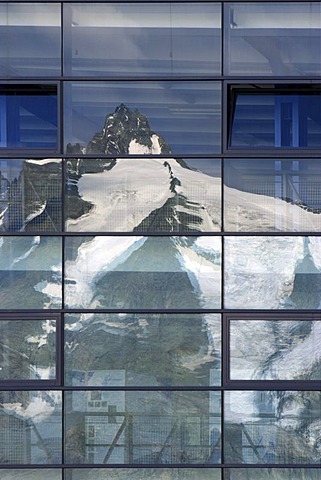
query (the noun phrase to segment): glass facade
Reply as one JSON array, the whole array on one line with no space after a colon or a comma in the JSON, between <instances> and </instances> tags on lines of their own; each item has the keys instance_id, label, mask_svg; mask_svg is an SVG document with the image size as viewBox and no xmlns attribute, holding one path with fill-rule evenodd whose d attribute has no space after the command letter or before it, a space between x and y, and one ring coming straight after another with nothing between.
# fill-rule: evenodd
<instances>
[{"instance_id":1,"label":"glass facade","mask_svg":"<svg viewBox=\"0 0 321 480\"><path fill-rule=\"evenodd\" d=\"M4 480L208 480L321 480L321 113L321 1L246 1L145 0L16 2L9 0L0 4L0 478Z\"/></svg>"}]
</instances>

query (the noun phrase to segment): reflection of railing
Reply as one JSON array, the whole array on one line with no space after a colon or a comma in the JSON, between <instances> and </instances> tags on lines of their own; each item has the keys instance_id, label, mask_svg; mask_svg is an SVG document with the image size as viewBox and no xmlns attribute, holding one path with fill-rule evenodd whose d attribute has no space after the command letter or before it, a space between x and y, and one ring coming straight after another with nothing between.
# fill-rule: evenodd
<instances>
[{"instance_id":1,"label":"reflection of railing","mask_svg":"<svg viewBox=\"0 0 321 480\"><path fill-rule=\"evenodd\" d=\"M226 439L225 448L225 455L229 462L234 463L264 464L293 463L320 463L320 455L316 448L306 438L303 432L294 428L288 429L275 424L277 418L266 416L265 420L251 423L225 423L225 430ZM296 419L298 424L303 418L291 416L291 420Z\"/></svg>"},{"instance_id":2,"label":"reflection of railing","mask_svg":"<svg viewBox=\"0 0 321 480\"><path fill-rule=\"evenodd\" d=\"M120 412L110 413L87 412L85 421L86 425L85 445L86 451L91 457L92 463L137 463L141 464L148 463L218 463L220 459L220 444L219 419L217 415L182 415L168 416L153 414L139 415Z\"/></svg>"}]
</instances>

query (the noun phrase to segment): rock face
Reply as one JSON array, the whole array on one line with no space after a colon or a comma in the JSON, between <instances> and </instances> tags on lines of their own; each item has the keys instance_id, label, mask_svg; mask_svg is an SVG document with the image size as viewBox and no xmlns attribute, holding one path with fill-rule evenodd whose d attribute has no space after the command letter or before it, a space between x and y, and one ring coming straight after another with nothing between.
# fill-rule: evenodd
<instances>
[{"instance_id":1,"label":"rock face","mask_svg":"<svg viewBox=\"0 0 321 480\"><path fill-rule=\"evenodd\" d=\"M134 153L138 153L133 146L138 145L144 149L141 153L147 153L170 154L171 150L163 138L153 132L150 127L147 118L136 109L130 110L125 104L120 104L115 110L115 112L106 116L104 125L101 131L96 133L85 148L81 148L78 144L74 145L68 144L66 152L74 154L80 153L87 154L99 154L116 155Z\"/></svg>"}]
</instances>

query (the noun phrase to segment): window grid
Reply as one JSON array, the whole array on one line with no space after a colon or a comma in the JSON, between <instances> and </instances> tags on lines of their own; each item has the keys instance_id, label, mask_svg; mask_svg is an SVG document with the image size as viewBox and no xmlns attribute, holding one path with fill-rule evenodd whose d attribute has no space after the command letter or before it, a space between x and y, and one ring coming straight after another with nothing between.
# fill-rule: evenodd
<instances>
[{"instance_id":1,"label":"window grid","mask_svg":"<svg viewBox=\"0 0 321 480\"><path fill-rule=\"evenodd\" d=\"M305 384L299 384L294 381L287 382L281 381L275 382L261 381L259 385L255 381L243 382L231 381L228 377L228 356L229 352L228 335L228 326L226 320L231 314L235 318L246 317L251 318L257 313L252 310L230 311L220 307L215 309L193 310L193 312L202 314L211 313L218 313L223 314L222 332L223 332L222 386L202 387L157 387L161 391L201 391L210 392L214 391L222 393L222 400L225 392L232 392L238 389L246 391L251 390L261 391L266 389L287 391L294 389L300 391L310 390L319 391L319 382L310 381ZM52 226L51 216L56 216L59 224L65 213L65 196L66 186L62 176L60 184L59 179L46 187L46 184L40 185L40 189L48 189L44 194L56 196L58 191L62 192L61 201L52 201L51 212L44 221L35 221L33 225L34 231L30 229L20 230L22 205L20 201L14 206L13 217L17 220L15 228L21 231L3 232L3 237L9 236L14 237L28 237L39 233L49 236L60 236L63 240L63 257L65 253L65 239L71 237L98 235L103 236L113 236L118 235L126 237L134 234L127 232L99 232L95 231L82 233L66 231L62 222L62 228ZM246 158L251 157L263 160L265 158L289 159L298 158L316 158L321 157L321 151L309 152L293 152L282 150L275 152L266 153L259 150L251 152L237 152L225 151L227 135L227 108L225 104L222 114L222 151L211 155L197 155L187 154L182 157L191 157L215 159L221 160L222 166L224 166L224 158ZM172 469L177 468L181 470L185 468L210 469L214 472L223 467L222 478L233 480L232 464L225 461L224 444L222 448L222 464L207 464L199 465L189 461L176 452L171 451L173 447L170 443L165 443L162 453L162 459L155 462L159 468L167 468ZM50 466L35 466L23 465L22 456L26 454L18 449L8 452L9 459L8 466L2 464L1 469L20 467L22 471L36 468L39 472L58 469L60 476L61 466L64 470L64 478L68 479L72 468L83 470L87 465L101 469L102 465L95 465L95 455L101 455L95 451L100 448L88 442L87 464L79 464L71 465L64 461ZM255 467L268 468L263 458L264 452L268 446L258 438L264 436L264 432L260 435L260 429L264 430L264 424L251 426L251 438L255 437L255 441L252 445L247 434L242 432L244 455L245 460L256 465L246 465L249 471ZM57 82L61 86L60 93L60 114L59 153L55 156L62 159L63 168L64 170L69 156L63 153L63 98L65 81L83 81L93 82L98 80L94 77L56 76L45 80ZM298 232L232 232L223 230L216 232L209 231L201 232L182 231L170 233L181 238L186 235L193 237L199 235L218 237L241 236L245 235L254 237L258 235L264 237L274 236L278 237L287 236L296 236ZM187 446L190 453L202 447L193 445L193 438L198 436L201 440L205 437L204 444L207 445L206 440L208 433L206 426L200 424L198 419L193 419L187 428L193 432L191 438L181 424L179 440ZM53 391L71 392L81 391L81 387L64 385L62 372L64 365L63 347L65 342L63 328L58 332L59 338L57 345L57 366L61 365L61 371L58 376L60 385L49 388ZM309 81L316 83L320 82L318 76L312 76L308 78L291 76L279 78L263 76L258 79L250 78L251 83L264 83L264 81L297 84ZM193 77L189 80L196 80L200 82L213 81L221 82L224 87L231 83L236 84L248 83L250 79L240 76L214 75L200 78ZM87 386L86 388L94 397L100 396L99 391L110 392L116 391L125 392L134 390L141 391L153 391L156 387L117 387ZM102 425L102 419L94 414L86 417L86 431L89 438L95 438L100 435L96 430ZM303 196L307 188L311 197L318 205L318 180L306 184L304 181L299 185ZM141 465L132 464L129 460L127 467L146 468L145 458L148 463L149 450L143 445L138 444L137 448L141 451L141 456L143 460ZM10 435L26 436L28 431L20 432L18 422L12 417L7 417L10 424ZM29 158L27 152L9 152L1 151L0 156L9 161L20 157ZM119 414L115 415L114 409L110 409L108 416L103 417L103 421L110 427L121 418ZM60 308L52 311L67 314L82 312L89 313L96 311L91 309ZM221 218L221 225L224 225L224 188L224 169L222 167L221 185L221 197L222 201ZM21 384L17 385L3 385L2 390L9 392L15 390L27 391L31 388ZM149 232L143 229L134 235L147 235L151 237L166 237L168 232ZM166 421L162 423L158 418L156 422L165 431L164 437L171 425L168 416ZM3 439L0 443L9 444L8 430L0 428L0 435ZM263 187L273 194L276 187L273 177L271 184L267 184L264 178ZM21 316L22 310L11 309L6 315L13 319ZM59 459L59 454L55 451L56 445L51 437L48 441L48 447L54 451L54 457ZM271 462L272 468L293 467L301 467L301 460L297 465L287 464L278 465ZM140 418L135 421L154 425L154 419L146 415L145 419ZM309 464L309 457L302 458L302 463L306 469L315 468L315 464ZM223 18L225 12L223 8L232 2L212 2L222 6L222 24L228 20ZM120 458L119 465L103 465L107 472L110 468L125 468ZM287 318L292 315L292 311L282 310L278 315ZM43 78L28 78L25 82L35 82L44 83ZM299 233L303 237L319 235L315 231ZM262 310L258 314L274 317L274 312ZM34 315L44 314L42 310L35 309L31 311L27 314ZM227 103L226 89L222 89L222 104ZM101 309L100 314L114 312L119 314L119 310ZM157 77L146 76L146 78L140 78L136 81L157 80ZM224 242L222 242L222 272L224 272ZM164 311L160 310L137 309L133 312L145 312ZM186 310L168 309L166 313L180 313ZM317 315L317 311L304 311L302 315ZM39 386L38 391L49 390L48 386L44 384ZM35 445L39 439L34 437L26 442ZM61 68L63 68L63 42L61 42ZM116 464L117 449L122 450L122 444L116 446L114 454ZM38 151L31 158L45 158ZM62 278L65 278L65 265L62 261ZM166 220L162 219L160 225L166 229L167 225ZM129 74L126 79L121 77L119 81L133 80ZM222 401L221 419L224 417L224 402ZM234 0L232 4L243 4L243 0ZM170 78L174 83L183 79L180 77L174 78ZM173 458L173 465L168 465L166 459ZM260 3L260 0L249 0L245 3ZM223 274L221 282L223 293L225 281ZM98 155L88 155L81 158L96 158ZM240 463L236 466L240 470L244 468L244 464ZM64 298L65 293L63 289L62 294L62 305L65 305ZM4 77L3 82L14 82L14 77L7 81ZM283 0L283 3L296 3L290 0ZM109 78L99 78L99 81L112 80ZM112 156L100 155L104 158L115 158ZM143 159L153 158L152 156L144 155ZM63 397L63 410L67 407L64 403L64 394ZM222 60L224 60L224 51L222 46ZM217 438L215 438L214 453L217 443ZM319 1L313 0L311 3L319 4ZM64 2L53 2L63 6ZM24 81L21 77L17 77L17 81ZM63 20L67 21L66 17L61 13ZM0 200L0 204L5 204L5 200ZM124 309L121 313L129 311L131 309ZM159 442L155 433L155 443ZM51 314L50 309L44 315ZM213 3L206 0L202 3ZM274 3L267 0L263 3ZM101 400L90 400L95 403ZM296 310L293 315L299 315ZM257 183L251 190L255 190ZM187 4L191 0L185 0ZM18 3L23 4L25 0ZM87 3L82 1L76 3ZM149 3L142 0L142 3ZM98 408L98 404L93 406ZM15 421L17 425L12 425ZM64 421L62 427L64 431ZM165 422L169 422L168 427ZM10 1L6 3L15 3Z\"/></svg>"}]
</instances>

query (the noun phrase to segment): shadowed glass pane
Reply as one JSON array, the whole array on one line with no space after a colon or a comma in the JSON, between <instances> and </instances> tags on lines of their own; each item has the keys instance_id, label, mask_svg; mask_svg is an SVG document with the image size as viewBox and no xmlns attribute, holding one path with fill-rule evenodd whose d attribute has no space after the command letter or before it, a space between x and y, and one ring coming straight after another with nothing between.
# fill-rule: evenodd
<instances>
[{"instance_id":1,"label":"shadowed glass pane","mask_svg":"<svg viewBox=\"0 0 321 480\"><path fill-rule=\"evenodd\" d=\"M262 237L258 236L254 237L246 236L242 237L225 237L225 291L224 295L226 308L255 309L320 309L321 295L321 259L320 255L321 247L320 238L312 236L307 237L297 236Z\"/></svg>"},{"instance_id":2,"label":"shadowed glass pane","mask_svg":"<svg viewBox=\"0 0 321 480\"><path fill-rule=\"evenodd\" d=\"M65 315L65 380L68 385L83 386L139 386L178 385L207 386L220 384L220 316L213 314L200 315L195 314L83 314L81 315Z\"/></svg>"},{"instance_id":3,"label":"shadowed glass pane","mask_svg":"<svg viewBox=\"0 0 321 480\"><path fill-rule=\"evenodd\" d=\"M44 77L60 75L60 16L60 4L30 3L0 3L0 73L1 77L33 76Z\"/></svg>"},{"instance_id":4,"label":"shadowed glass pane","mask_svg":"<svg viewBox=\"0 0 321 480\"><path fill-rule=\"evenodd\" d=\"M301 159L297 160L238 159L236 160L224 160L224 174L225 230L250 232L255 231L302 231L319 232L321 228L321 191L320 187L321 175L320 160Z\"/></svg>"},{"instance_id":5,"label":"shadowed glass pane","mask_svg":"<svg viewBox=\"0 0 321 480\"><path fill-rule=\"evenodd\" d=\"M48 380L56 378L56 321L52 319L44 319L0 319L0 380Z\"/></svg>"},{"instance_id":6,"label":"shadowed glass pane","mask_svg":"<svg viewBox=\"0 0 321 480\"><path fill-rule=\"evenodd\" d=\"M227 480L287 480L320 480L321 473L319 468L257 468L251 469L237 468L232 469L226 469L224 479Z\"/></svg>"},{"instance_id":7,"label":"shadowed glass pane","mask_svg":"<svg viewBox=\"0 0 321 480\"><path fill-rule=\"evenodd\" d=\"M131 468L121 469L97 469L69 469L65 470L65 480L146 480L221 480L221 474L220 469L201 468L175 468L171 469L165 468L141 468L137 469Z\"/></svg>"},{"instance_id":8,"label":"shadowed glass pane","mask_svg":"<svg viewBox=\"0 0 321 480\"><path fill-rule=\"evenodd\" d=\"M1 425L0 434L0 463L5 464L57 464L61 462L61 392L45 391L39 391L3 392L0 392L0 421Z\"/></svg>"},{"instance_id":9,"label":"shadowed glass pane","mask_svg":"<svg viewBox=\"0 0 321 480\"><path fill-rule=\"evenodd\" d=\"M220 72L220 48L221 44L220 33L220 4L193 3L178 4L172 3L138 3L134 4L78 4L65 7L65 73L76 75L113 76L130 74L140 76L145 74L164 75L209 75Z\"/></svg>"},{"instance_id":10,"label":"shadowed glass pane","mask_svg":"<svg viewBox=\"0 0 321 480\"><path fill-rule=\"evenodd\" d=\"M170 156L172 154L210 154L220 152L220 119L221 103L219 82L179 82L165 81L135 82L125 81L123 82L65 83L64 108L65 147L68 154L78 155L89 154L128 155L161 154Z\"/></svg>"},{"instance_id":11,"label":"shadowed glass pane","mask_svg":"<svg viewBox=\"0 0 321 480\"><path fill-rule=\"evenodd\" d=\"M119 237L97 236L95 237L66 237L65 242L66 249L65 278L65 303L68 308L81 308L140 309L144 308L155 309L186 309L202 309L220 307L220 279L221 275L220 262L221 240L217 237L147 237L135 236Z\"/></svg>"},{"instance_id":12,"label":"shadowed glass pane","mask_svg":"<svg viewBox=\"0 0 321 480\"><path fill-rule=\"evenodd\" d=\"M294 314L285 321L275 316L271 319L267 314L265 319L258 319L254 317L252 320L239 319L230 321L230 378L236 380L321 380L320 348L321 338L321 322L314 319L313 315L307 315L303 318Z\"/></svg>"},{"instance_id":13,"label":"shadowed glass pane","mask_svg":"<svg viewBox=\"0 0 321 480\"><path fill-rule=\"evenodd\" d=\"M321 144L321 116L320 112L321 104L320 85L307 86L303 85L296 85L283 87L275 86L254 85L240 88L235 93L231 115L231 128L229 140L229 147L257 149L262 148L319 148Z\"/></svg>"},{"instance_id":14,"label":"shadowed glass pane","mask_svg":"<svg viewBox=\"0 0 321 480\"><path fill-rule=\"evenodd\" d=\"M73 159L67 161L66 226L68 231L86 232L121 231L161 232L219 231L221 221L221 174L219 161L207 159L145 159L130 158L113 160Z\"/></svg>"},{"instance_id":15,"label":"shadowed glass pane","mask_svg":"<svg viewBox=\"0 0 321 480\"><path fill-rule=\"evenodd\" d=\"M57 131L58 120L57 85L27 84L8 84L6 85L0 85L0 148L14 149L18 148L31 149L40 149L57 150L58 140L58 129Z\"/></svg>"},{"instance_id":16,"label":"shadowed glass pane","mask_svg":"<svg viewBox=\"0 0 321 480\"><path fill-rule=\"evenodd\" d=\"M231 391L225 393L225 408L224 412L225 418L225 463L272 464L310 464L319 463L319 436L320 432L319 421L321 410L321 392L303 391Z\"/></svg>"},{"instance_id":17,"label":"shadowed glass pane","mask_svg":"<svg viewBox=\"0 0 321 480\"><path fill-rule=\"evenodd\" d=\"M61 282L61 262L62 256L61 239L58 237L33 236L19 237L13 237L7 236L0 238L0 305L2 309L24 309L61 308L61 295L62 291Z\"/></svg>"},{"instance_id":18,"label":"shadowed glass pane","mask_svg":"<svg viewBox=\"0 0 321 480\"><path fill-rule=\"evenodd\" d=\"M26 231L30 232L57 231L61 231L61 190L62 176L61 161L57 159L25 160L7 159L9 160L0 160L0 231L7 232L17 232Z\"/></svg>"},{"instance_id":19,"label":"shadowed glass pane","mask_svg":"<svg viewBox=\"0 0 321 480\"><path fill-rule=\"evenodd\" d=\"M319 2L269 2L252 3L247 2L227 4L225 13L226 23L226 55L225 74L241 75L302 76L320 75L321 69L320 42L321 30L321 11Z\"/></svg>"},{"instance_id":20,"label":"shadowed glass pane","mask_svg":"<svg viewBox=\"0 0 321 480\"><path fill-rule=\"evenodd\" d=\"M135 464L172 463L176 464L193 463L220 463L220 394L216 392L168 392L81 391L77 392L66 392L65 441L66 463L124 464L129 463Z\"/></svg>"}]
</instances>

